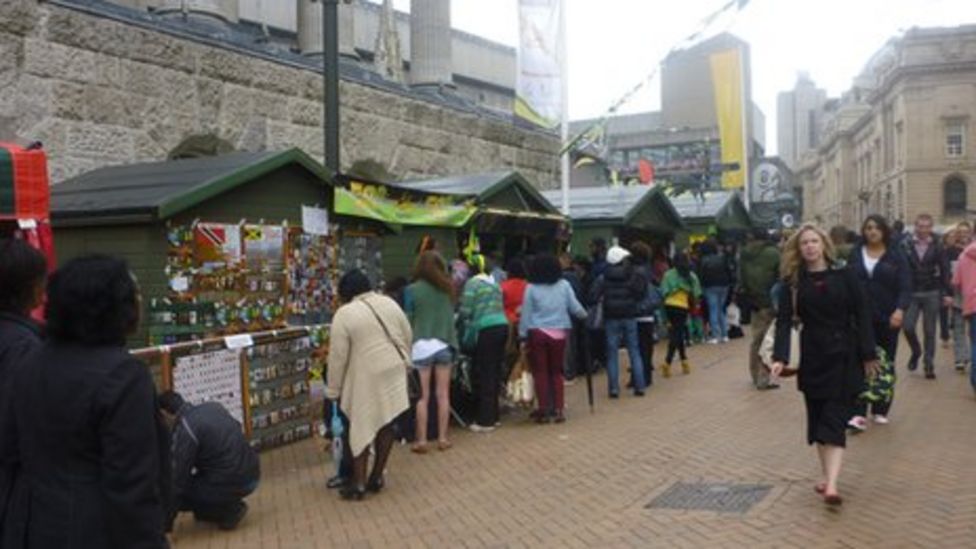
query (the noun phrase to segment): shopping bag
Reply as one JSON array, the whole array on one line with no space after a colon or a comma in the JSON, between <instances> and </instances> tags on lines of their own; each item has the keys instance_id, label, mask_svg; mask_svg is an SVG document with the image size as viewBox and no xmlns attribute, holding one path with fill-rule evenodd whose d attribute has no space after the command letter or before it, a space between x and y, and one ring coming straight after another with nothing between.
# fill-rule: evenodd
<instances>
[{"instance_id":1,"label":"shopping bag","mask_svg":"<svg viewBox=\"0 0 976 549\"><path fill-rule=\"evenodd\" d=\"M770 325L765 334L758 352L761 362L768 368L772 368L777 324L778 321L774 321ZM786 377L796 374L800 364L800 329L794 326L791 330L790 354L792 358L790 364L786 366L780 376Z\"/></svg>"},{"instance_id":2,"label":"shopping bag","mask_svg":"<svg viewBox=\"0 0 976 549\"><path fill-rule=\"evenodd\" d=\"M522 352L512 369L512 371L506 384L506 396L513 404L520 405L530 405L534 399L534 381L528 367L528 362L526 353Z\"/></svg>"},{"instance_id":3,"label":"shopping bag","mask_svg":"<svg viewBox=\"0 0 976 549\"><path fill-rule=\"evenodd\" d=\"M892 399L896 378L894 364L882 347L876 347L876 352L880 366L880 370L878 374L872 378L865 380L865 388L859 396L864 402L875 404L889 403Z\"/></svg>"}]
</instances>

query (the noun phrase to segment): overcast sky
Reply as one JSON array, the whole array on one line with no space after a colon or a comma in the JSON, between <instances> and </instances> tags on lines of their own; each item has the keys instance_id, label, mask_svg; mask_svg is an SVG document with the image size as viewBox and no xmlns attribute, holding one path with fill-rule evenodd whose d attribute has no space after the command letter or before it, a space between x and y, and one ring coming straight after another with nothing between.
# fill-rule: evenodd
<instances>
[{"instance_id":1,"label":"overcast sky","mask_svg":"<svg viewBox=\"0 0 976 549\"><path fill-rule=\"evenodd\" d=\"M775 152L776 93L793 87L798 72L805 71L833 97L846 90L872 54L899 31L914 26L952 26L976 22L976 0L752 0L728 29L751 44L754 98L767 117L767 151ZM571 119L599 116L620 96L652 71L672 45L697 28L699 21L727 0L566 0L570 90L569 107ZM517 0L452 0L452 24L456 28L513 46L518 42ZM660 80L655 80L620 112L638 112L659 108ZM394 0L396 8L409 11L409 0Z\"/></svg>"}]
</instances>

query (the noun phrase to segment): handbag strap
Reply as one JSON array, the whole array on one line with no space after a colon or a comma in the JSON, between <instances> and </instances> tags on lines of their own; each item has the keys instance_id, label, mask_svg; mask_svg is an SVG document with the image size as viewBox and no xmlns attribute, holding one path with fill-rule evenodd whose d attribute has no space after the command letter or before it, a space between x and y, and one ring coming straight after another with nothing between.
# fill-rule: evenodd
<instances>
[{"instance_id":1,"label":"handbag strap","mask_svg":"<svg viewBox=\"0 0 976 549\"><path fill-rule=\"evenodd\" d=\"M366 299L361 299L360 302L369 308L375 318L380 325L390 342L396 350L401 359L407 362L409 362L402 350L395 340L380 316L372 305L367 302Z\"/></svg>"},{"instance_id":2,"label":"handbag strap","mask_svg":"<svg viewBox=\"0 0 976 549\"><path fill-rule=\"evenodd\" d=\"M801 324L801 320L798 313L798 291L797 284L792 284L790 290L791 288L792 314L792 323L793 327L798 329Z\"/></svg>"}]
</instances>

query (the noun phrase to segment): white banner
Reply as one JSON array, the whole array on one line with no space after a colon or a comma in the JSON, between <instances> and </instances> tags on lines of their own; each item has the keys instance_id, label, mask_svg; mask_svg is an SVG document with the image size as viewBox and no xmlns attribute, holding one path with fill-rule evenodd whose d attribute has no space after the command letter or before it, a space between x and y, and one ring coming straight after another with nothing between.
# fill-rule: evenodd
<instances>
[{"instance_id":1,"label":"white banner","mask_svg":"<svg viewBox=\"0 0 976 549\"><path fill-rule=\"evenodd\" d=\"M553 128L559 125L563 110L562 63L563 49L562 20L563 0L519 0L520 30L520 44L518 52L518 68L516 92L515 115L544 127Z\"/></svg>"}]
</instances>

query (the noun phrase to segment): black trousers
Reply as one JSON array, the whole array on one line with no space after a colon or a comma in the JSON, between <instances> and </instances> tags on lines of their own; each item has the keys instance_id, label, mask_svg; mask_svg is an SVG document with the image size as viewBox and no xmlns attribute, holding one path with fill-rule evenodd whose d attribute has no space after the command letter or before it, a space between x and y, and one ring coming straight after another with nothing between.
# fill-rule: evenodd
<instances>
[{"instance_id":1,"label":"black trousers","mask_svg":"<svg viewBox=\"0 0 976 549\"><path fill-rule=\"evenodd\" d=\"M644 369L644 378L647 386L652 385L653 359L653 351L655 343L655 338L656 322L642 322L638 321L638 337L640 352Z\"/></svg>"},{"instance_id":2,"label":"black trousers","mask_svg":"<svg viewBox=\"0 0 976 549\"><path fill-rule=\"evenodd\" d=\"M476 423L484 427L494 426L499 419L499 395L501 384L500 378L505 356L505 350L509 329L507 325L502 325L482 329L479 332L472 364L472 371L476 379L476 386L477 402Z\"/></svg>"},{"instance_id":3,"label":"black trousers","mask_svg":"<svg viewBox=\"0 0 976 549\"><path fill-rule=\"evenodd\" d=\"M197 520L221 524L233 522L244 506L243 497L253 492L257 486L257 479L252 486L244 486L235 494L227 493L226 488L211 487L205 480L191 480L180 502L180 511L192 511Z\"/></svg>"},{"instance_id":4,"label":"black trousers","mask_svg":"<svg viewBox=\"0 0 976 549\"><path fill-rule=\"evenodd\" d=\"M875 322L873 328L876 342L885 352L894 364L900 330L891 328L888 322ZM876 415L888 415L894 399L886 403L876 403L870 404L871 412ZM855 405L854 415L866 416L868 412L869 404L859 399Z\"/></svg>"},{"instance_id":5,"label":"black trousers","mask_svg":"<svg viewBox=\"0 0 976 549\"><path fill-rule=\"evenodd\" d=\"M669 324L669 339L666 363L671 365L677 350L682 361L687 359L686 350L686 338L688 333L687 328L688 310L675 307L665 307L666 312Z\"/></svg>"}]
</instances>

